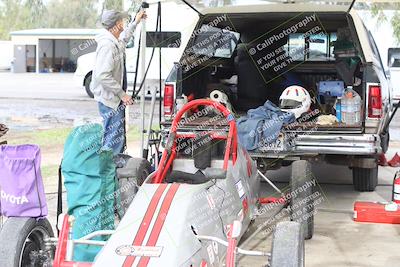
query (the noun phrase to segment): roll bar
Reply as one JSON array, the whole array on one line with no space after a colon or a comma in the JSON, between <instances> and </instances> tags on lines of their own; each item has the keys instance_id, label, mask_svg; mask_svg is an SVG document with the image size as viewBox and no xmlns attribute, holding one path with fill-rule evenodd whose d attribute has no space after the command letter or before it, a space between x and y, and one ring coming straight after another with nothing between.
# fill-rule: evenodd
<instances>
[{"instance_id":1,"label":"roll bar","mask_svg":"<svg viewBox=\"0 0 400 267\"><path fill-rule=\"evenodd\" d=\"M162 183L168 170L169 170L176 155L176 150L177 144L176 139L181 137L177 132L178 128L184 114L190 110L199 106L209 106L219 111L224 115L228 122L229 126L228 137L223 137L219 136L220 139L227 139L226 146L224 157L223 169L227 171L230 154L232 154L232 161L235 162L237 155L237 130L235 121L234 117L226 107L220 103L212 100L206 99L195 99L197 100L190 101L179 110L174 119L172 123L169 135L167 144L162 156L158 169L154 178L152 181L154 183Z\"/></svg>"}]
</instances>

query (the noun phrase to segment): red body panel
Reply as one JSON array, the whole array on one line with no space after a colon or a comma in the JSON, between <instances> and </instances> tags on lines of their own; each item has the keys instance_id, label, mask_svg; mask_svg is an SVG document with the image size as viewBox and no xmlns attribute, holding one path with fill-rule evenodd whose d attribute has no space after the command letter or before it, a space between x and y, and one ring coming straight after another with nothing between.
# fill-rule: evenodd
<instances>
[{"instance_id":1,"label":"red body panel","mask_svg":"<svg viewBox=\"0 0 400 267\"><path fill-rule=\"evenodd\" d=\"M62 228L60 232L59 238L55 254L55 258L54 260L53 267L91 267L92 263L83 262L79 262L65 261L66 254L67 248L68 236L70 228L70 225L68 221L69 216L65 214L64 218Z\"/></svg>"}]
</instances>

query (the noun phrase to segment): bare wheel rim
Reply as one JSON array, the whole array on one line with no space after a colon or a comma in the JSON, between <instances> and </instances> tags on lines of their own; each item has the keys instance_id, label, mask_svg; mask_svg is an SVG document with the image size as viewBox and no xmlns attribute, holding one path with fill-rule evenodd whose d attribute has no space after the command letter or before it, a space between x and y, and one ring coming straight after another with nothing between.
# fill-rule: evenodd
<instances>
[{"instance_id":1,"label":"bare wheel rim","mask_svg":"<svg viewBox=\"0 0 400 267\"><path fill-rule=\"evenodd\" d=\"M35 226L30 232L24 242L20 255L19 262L19 266L22 267L29 267L33 266L35 267L38 265L32 265L31 263L30 256L31 252L35 251L39 252L39 250L44 250L44 239L50 237L50 236L48 232L44 227L40 226Z\"/></svg>"}]
</instances>

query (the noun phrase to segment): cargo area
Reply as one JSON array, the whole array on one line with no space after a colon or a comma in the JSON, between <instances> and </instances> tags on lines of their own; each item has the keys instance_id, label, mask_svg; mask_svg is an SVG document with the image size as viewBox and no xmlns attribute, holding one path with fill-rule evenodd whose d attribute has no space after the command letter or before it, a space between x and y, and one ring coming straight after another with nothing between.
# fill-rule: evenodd
<instances>
[{"instance_id":1,"label":"cargo area","mask_svg":"<svg viewBox=\"0 0 400 267\"><path fill-rule=\"evenodd\" d=\"M316 126L316 118L321 115L336 115L335 105L337 98L347 86L351 86L361 98L360 122L352 124L334 123L318 127L316 131L351 132L362 132L364 113L365 84L363 82L363 56L360 52L358 41L352 35L353 28L345 13L330 14L320 13L274 13L260 14L231 14L226 20L220 19L217 29L212 23L220 18L219 14L210 14L205 17L201 27L192 36L180 62L182 69L182 83L176 94L178 98L182 94L191 99L210 97L211 92L218 90L227 95L234 114L238 117L245 115L248 110L261 106L268 100L279 107L279 98L286 87L298 85L306 89L310 95L312 103L309 112L310 116L285 129L285 131L298 130L308 130ZM223 41L216 44L212 42L213 36L219 36Z\"/></svg>"}]
</instances>

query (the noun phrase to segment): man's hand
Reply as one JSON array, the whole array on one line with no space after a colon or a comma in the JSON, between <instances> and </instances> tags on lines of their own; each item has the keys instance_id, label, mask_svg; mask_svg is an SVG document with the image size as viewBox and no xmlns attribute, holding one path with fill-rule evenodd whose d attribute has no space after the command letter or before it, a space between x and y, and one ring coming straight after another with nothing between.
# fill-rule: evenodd
<instances>
[{"instance_id":1,"label":"man's hand","mask_svg":"<svg viewBox=\"0 0 400 267\"><path fill-rule=\"evenodd\" d=\"M146 14L145 10L141 10L141 12L140 10L136 16L135 20L136 24L141 23L139 22L143 19L146 19L147 18L147 14Z\"/></svg>"},{"instance_id":2,"label":"man's hand","mask_svg":"<svg viewBox=\"0 0 400 267\"><path fill-rule=\"evenodd\" d=\"M122 100L123 104L127 106L128 105L133 105L134 102L132 98L130 98L132 97L126 94L127 95L123 96L121 100Z\"/></svg>"}]
</instances>

